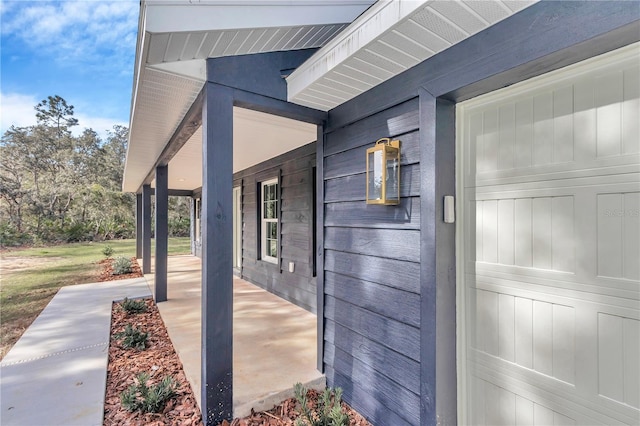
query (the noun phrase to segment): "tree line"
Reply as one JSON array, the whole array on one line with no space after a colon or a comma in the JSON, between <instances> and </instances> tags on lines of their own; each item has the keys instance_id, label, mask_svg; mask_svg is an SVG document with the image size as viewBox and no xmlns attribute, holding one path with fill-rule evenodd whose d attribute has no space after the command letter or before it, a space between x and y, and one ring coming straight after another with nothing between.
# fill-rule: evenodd
<instances>
[{"instance_id":1,"label":"tree line","mask_svg":"<svg viewBox=\"0 0 640 426\"><path fill-rule=\"evenodd\" d=\"M11 126L3 135L0 144L0 245L5 246L128 238L135 238L135 195L121 192L128 134L128 128L115 124L103 140L93 129L86 129L78 136L72 135L71 128L80 125L74 115L74 108L58 95L50 96L35 106L36 125L24 127ZM169 197L169 232L171 236L189 236L189 199L184 197Z\"/></svg>"}]
</instances>

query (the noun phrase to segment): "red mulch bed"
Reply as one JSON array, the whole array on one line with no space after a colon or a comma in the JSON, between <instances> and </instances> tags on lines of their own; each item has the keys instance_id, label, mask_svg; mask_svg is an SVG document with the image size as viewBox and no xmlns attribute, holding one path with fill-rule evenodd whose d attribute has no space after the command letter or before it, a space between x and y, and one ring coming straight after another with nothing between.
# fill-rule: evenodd
<instances>
[{"instance_id":1,"label":"red mulch bed","mask_svg":"<svg viewBox=\"0 0 640 426\"><path fill-rule=\"evenodd\" d=\"M101 268L99 277L99 281L103 282L108 281L142 277L144 276L138 263L136 257L132 257L132 272L128 274L113 275L113 266L112 266L114 259L108 258L102 260L97 263Z\"/></svg>"},{"instance_id":2,"label":"red mulch bed","mask_svg":"<svg viewBox=\"0 0 640 426\"><path fill-rule=\"evenodd\" d=\"M117 303L113 303L112 316L111 335L123 331L127 323L149 334L146 350L122 349L118 341L112 340L109 349L109 355L105 404L104 425L202 425L201 415L192 390L183 371L182 365L173 347L157 308L152 300L148 298L146 302L148 309L145 313L129 315ZM129 412L121 406L120 394L133 384L135 376L144 371L151 375L149 385L155 384L168 375L172 376L177 384L176 396L169 400L162 413L155 414L151 413Z\"/></svg>"},{"instance_id":3,"label":"red mulch bed","mask_svg":"<svg viewBox=\"0 0 640 426\"><path fill-rule=\"evenodd\" d=\"M284 401L279 405L270 410L264 412L252 413L252 415L239 419L235 419L231 422L224 421L217 426L295 426L297 420L300 416L300 407L293 397ZM347 413L350 419L349 426L372 426L370 423L343 401L342 406L343 412ZM315 390L308 390L307 395L309 402L309 406L312 410L316 409L319 392Z\"/></svg>"}]
</instances>

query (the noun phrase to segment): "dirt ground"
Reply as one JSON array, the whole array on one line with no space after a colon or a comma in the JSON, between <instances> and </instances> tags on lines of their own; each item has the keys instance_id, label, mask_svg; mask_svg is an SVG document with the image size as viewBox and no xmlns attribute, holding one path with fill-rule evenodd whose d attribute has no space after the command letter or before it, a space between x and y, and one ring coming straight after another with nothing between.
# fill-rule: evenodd
<instances>
[{"instance_id":1,"label":"dirt ground","mask_svg":"<svg viewBox=\"0 0 640 426\"><path fill-rule=\"evenodd\" d=\"M1 327L0 340L0 360L4 357L35 319L38 315L25 315L6 321L6 315L0 315L0 323ZM29 270L33 268L33 257L25 256L8 255L8 251L3 251L0 255L0 286L8 282L13 274ZM32 289L21 296L25 298L25 307L29 310L33 310L39 313L58 290L56 289L46 288ZM63 258L57 257L38 259L39 265L58 262ZM7 300L11 300L12 296L7 296Z\"/></svg>"},{"instance_id":2,"label":"dirt ground","mask_svg":"<svg viewBox=\"0 0 640 426\"><path fill-rule=\"evenodd\" d=\"M28 270L33 268L33 257L9 256L3 253L0 263L0 276L4 277L12 273ZM38 263L41 264L57 262L63 259L62 257L49 257L38 259Z\"/></svg>"}]
</instances>

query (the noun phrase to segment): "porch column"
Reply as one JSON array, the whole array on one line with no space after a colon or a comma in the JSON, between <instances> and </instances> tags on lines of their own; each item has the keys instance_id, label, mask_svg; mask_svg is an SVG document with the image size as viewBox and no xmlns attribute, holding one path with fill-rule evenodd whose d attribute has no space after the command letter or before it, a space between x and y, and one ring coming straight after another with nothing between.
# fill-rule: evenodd
<instances>
[{"instance_id":1,"label":"porch column","mask_svg":"<svg viewBox=\"0 0 640 426\"><path fill-rule=\"evenodd\" d=\"M155 263L154 298L156 302L163 302L167 300L167 278L168 234L168 165L156 166L156 172L155 211L156 215L155 226Z\"/></svg>"},{"instance_id":2,"label":"porch column","mask_svg":"<svg viewBox=\"0 0 640 426\"><path fill-rule=\"evenodd\" d=\"M136 259L140 259L142 256L142 218L142 194L137 192L136 197Z\"/></svg>"},{"instance_id":3,"label":"porch column","mask_svg":"<svg viewBox=\"0 0 640 426\"><path fill-rule=\"evenodd\" d=\"M191 197L190 200L190 247L192 255L196 255L195 245L195 241L196 237L195 232L196 211L195 198Z\"/></svg>"},{"instance_id":4,"label":"porch column","mask_svg":"<svg viewBox=\"0 0 640 426\"><path fill-rule=\"evenodd\" d=\"M420 261L421 339L420 362L421 425L446 424L455 424L457 419L456 332L455 226L443 221L443 196L455 194L455 117L455 104L443 99L438 99L422 87L419 91L420 136Z\"/></svg>"},{"instance_id":5,"label":"porch column","mask_svg":"<svg viewBox=\"0 0 640 426\"><path fill-rule=\"evenodd\" d=\"M147 184L142 186L142 248L143 274L149 274L151 271L150 265L151 265L151 186Z\"/></svg>"},{"instance_id":6,"label":"porch column","mask_svg":"<svg viewBox=\"0 0 640 426\"><path fill-rule=\"evenodd\" d=\"M201 216L202 236L202 344L201 408L205 425L216 425L224 420L231 420L233 411L232 396L232 347L233 283L232 268L233 222L232 218L233 154L233 93L231 89L208 82L205 85L205 92L202 116L203 151L202 210Z\"/></svg>"},{"instance_id":7,"label":"porch column","mask_svg":"<svg viewBox=\"0 0 640 426\"><path fill-rule=\"evenodd\" d=\"M316 310L317 342L317 370L324 374L324 298L325 294L324 283L324 125L318 125L317 130L316 153L316 199L314 200L316 212L316 292Z\"/></svg>"}]
</instances>

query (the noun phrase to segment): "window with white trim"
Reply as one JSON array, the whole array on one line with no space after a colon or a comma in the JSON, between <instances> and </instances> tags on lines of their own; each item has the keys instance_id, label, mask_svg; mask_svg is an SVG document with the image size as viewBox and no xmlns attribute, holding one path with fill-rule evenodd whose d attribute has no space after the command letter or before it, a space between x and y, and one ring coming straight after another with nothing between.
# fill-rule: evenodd
<instances>
[{"instance_id":1,"label":"window with white trim","mask_svg":"<svg viewBox=\"0 0 640 426\"><path fill-rule=\"evenodd\" d=\"M278 196L279 192L278 183L278 178L261 182L261 259L268 262L274 263L278 264L279 248L278 210Z\"/></svg>"}]
</instances>

